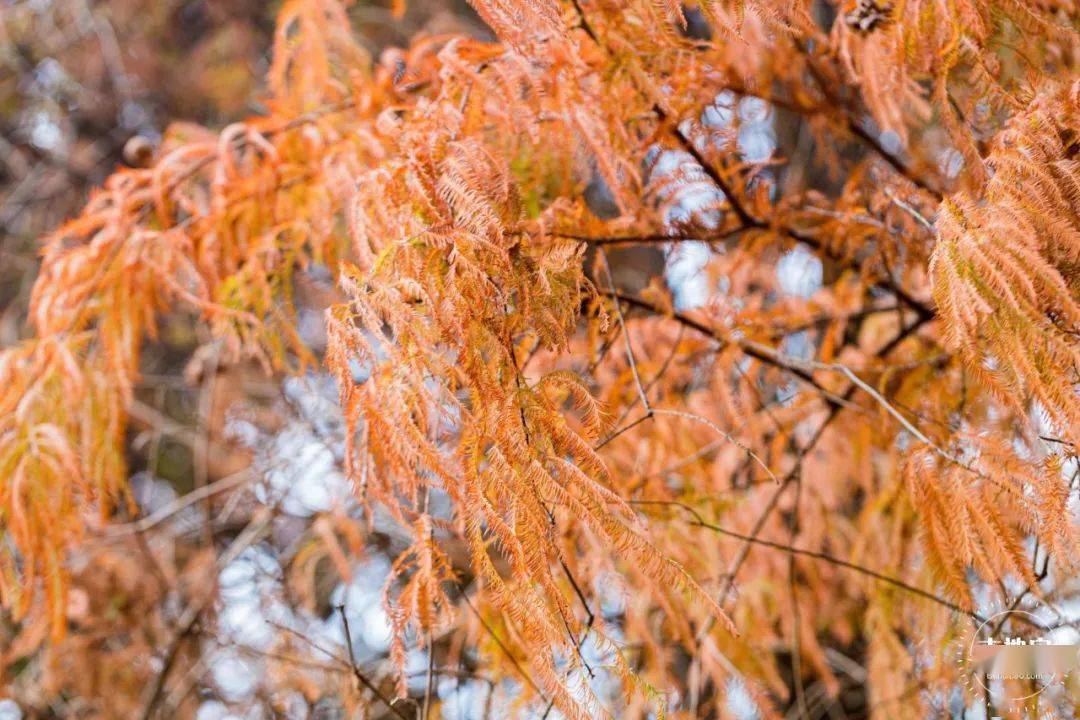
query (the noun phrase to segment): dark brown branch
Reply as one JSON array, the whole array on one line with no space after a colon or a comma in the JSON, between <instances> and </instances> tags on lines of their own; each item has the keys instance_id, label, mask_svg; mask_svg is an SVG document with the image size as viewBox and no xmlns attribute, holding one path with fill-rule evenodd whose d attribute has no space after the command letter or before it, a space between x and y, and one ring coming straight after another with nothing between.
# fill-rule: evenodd
<instances>
[{"instance_id":1,"label":"dark brown branch","mask_svg":"<svg viewBox=\"0 0 1080 720\"><path fill-rule=\"evenodd\" d=\"M550 233L550 236L584 242L596 247L632 244L663 244L668 243L691 242L713 243L726 241L753 228L741 225L715 234L690 235L678 233L674 234L666 234L656 233L636 235L608 236L592 236L572 233L556 232Z\"/></svg>"},{"instance_id":2,"label":"dark brown branch","mask_svg":"<svg viewBox=\"0 0 1080 720\"><path fill-rule=\"evenodd\" d=\"M916 173L894 154L886 150L876 138L866 131L856 119L846 115L846 127L850 133L860 140L904 178L917 187L931 195L936 201L941 202L944 197L942 191L937 188Z\"/></svg>"},{"instance_id":3,"label":"dark brown branch","mask_svg":"<svg viewBox=\"0 0 1080 720\"><path fill-rule=\"evenodd\" d=\"M428 720L430 713L430 704L433 693L433 683L435 671L435 652L430 628L427 633L428 656L428 665L426 670L425 689L421 714L421 720Z\"/></svg>"},{"instance_id":4,"label":"dark brown branch","mask_svg":"<svg viewBox=\"0 0 1080 720\"><path fill-rule=\"evenodd\" d=\"M825 388L808 372L803 368L784 363L778 356L772 356L762 352L756 348L740 345L743 351L748 355L762 362L786 371L815 388L830 405L838 406L839 404L833 393ZM732 342L707 325L683 313L677 311L669 315L672 319L701 334L711 338L725 346ZM615 297L631 306L642 309L654 314L663 315L667 314L662 309L641 298L616 292Z\"/></svg>"},{"instance_id":5,"label":"dark brown branch","mask_svg":"<svg viewBox=\"0 0 1080 720\"><path fill-rule=\"evenodd\" d=\"M678 234L674 235L650 234L600 237L569 233L551 233L552 236L584 242L596 247L629 244L658 244L688 242L700 242L708 244L726 241L748 231L772 229L798 242L802 242L828 259L839 262L843 268L855 268L852 263L829 249L816 238L794 229L786 227L771 228L768 224L755 222L750 225L741 225L715 235L706 234L696 235ZM895 296L897 300L915 311L922 317L930 318L935 315L932 308L912 296L894 281L887 278L881 282L881 286Z\"/></svg>"},{"instance_id":6,"label":"dark brown branch","mask_svg":"<svg viewBox=\"0 0 1080 720\"><path fill-rule=\"evenodd\" d=\"M763 529L768 517L776 507L779 499L802 470L802 465L806 456L815 446L831 423L839 416L840 411L856 392L857 385L852 383L841 398L841 402L831 406L828 416L818 427L810 441L800 450L794 466L785 477L781 484L770 497L768 502L757 518L749 537L755 540ZM728 573L728 581L720 604L723 605L733 588L738 573L748 557L753 543L749 541L743 543L738 556ZM913 324L901 330L896 337L875 353L876 357L884 358L898 345L931 318L921 315Z\"/></svg>"},{"instance_id":7,"label":"dark brown branch","mask_svg":"<svg viewBox=\"0 0 1080 720\"><path fill-rule=\"evenodd\" d=\"M793 228L783 226L774 228L767 222L752 215L746 208L731 186L713 164L709 162L687 133L676 124L672 124L671 132L685 152L691 155L714 184L724 195L741 224L734 232L741 232L752 229L773 229L797 241L805 243L827 257L848 264L815 238ZM889 153L874 139L869 136L845 110L845 116L852 132L862 133L870 142L870 146L905 177L940 201L943 195L908 169L900 160ZM932 317L934 313L930 307L917 300L895 283L890 277L882 282L902 302L916 310L920 316ZM589 23L586 15L578 0L574 0L574 7L582 27L599 48L605 52L609 51ZM808 65L829 101L840 108L846 107L830 91L814 66L809 52L800 46L807 58ZM662 123L671 123L671 117L658 102L653 102L652 110Z\"/></svg>"},{"instance_id":8,"label":"dark brown branch","mask_svg":"<svg viewBox=\"0 0 1080 720\"><path fill-rule=\"evenodd\" d=\"M751 531L742 545L736 558L731 564L726 575L727 582L719 602L722 607L734 589L737 575L748 558L751 548L780 499L787 489L801 473L804 460L824 434L825 430L834 419L839 416L841 406L832 406L827 417L817 429L814 436L810 440L798 453L795 464L772 494L767 503L756 519Z\"/></svg>"},{"instance_id":9,"label":"dark brown branch","mask_svg":"<svg viewBox=\"0 0 1080 720\"><path fill-rule=\"evenodd\" d=\"M593 42L602 47L602 45L595 31L588 20L580 4L580 0L571 0L579 19L580 26Z\"/></svg>"},{"instance_id":10,"label":"dark brown branch","mask_svg":"<svg viewBox=\"0 0 1080 720\"><path fill-rule=\"evenodd\" d=\"M581 659L591 677L595 677L595 674L585 661L581 653L581 649L591 630L595 622L595 615L589 607L588 603L584 595L579 586L565 562L560 557L560 563L587 614L587 621L584 631L581 636L577 641L575 651ZM541 720L546 720L549 716L554 707L554 700L549 700L545 710L541 716Z\"/></svg>"},{"instance_id":11,"label":"dark brown branch","mask_svg":"<svg viewBox=\"0 0 1080 720\"><path fill-rule=\"evenodd\" d=\"M943 199L943 191L916 173L898 157L884 148L878 140L865 130L854 115L851 103L845 102L834 90L822 71L815 62L814 52L803 41L795 40L794 44L806 59L807 68L830 106L837 108L843 113L847 130L887 163L899 174L917 187L931 195L940 203Z\"/></svg>"},{"instance_id":12,"label":"dark brown branch","mask_svg":"<svg viewBox=\"0 0 1080 720\"><path fill-rule=\"evenodd\" d=\"M372 692L374 696L382 702L396 715L403 720L411 720L407 715L382 693L380 689L361 671L355 658L349 622L343 605L337 605L336 608L343 622L345 637L345 641L348 653L350 667L353 675L361 684Z\"/></svg>"},{"instance_id":13,"label":"dark brown branch","mask_svg":"<svg viewBox=\"0 0 1080 720\"><path fill-rule=\"evenodd\" d=\"M713 164L709 163L693 141L683 130L676 126L673 130L673 134L679 142L684 151L691 155L714 184L724 195L743 227L766 228L767 224L751 215L746 209L731 187L719 172ZM654 109L661 121L665 121L668 116L657 104Z\"/></svg>"},{"instance_id":14,"label":"dark brown branch","mask_svg":"<svg viewBox=\"0 0 1080 720\"><path fill-rule=\"evenodd\" d=\"M541 699L545 699L544 694L536 683L528 673L523 668L518 660L490 626L475 607L463 589L461 595L466 605L478 620L483 628L496 644L518 672L522 678L533 690Z\"/></svg>"},{"instance_id":15,"label":"dark brown branch","mask_svg":"<svg viewBox=\"0 0 1080 720\"><path fill-rule=\"evenodd\" d=\"M643 422L652 418L655 413L650 409L636 419L624 426L620 427L615 430L594 446L593 450L599 450Z\"/></svg>"},{"instance_id":16,"label":"dark brown branch","mask_svg":"<svg viewBox=\"0 0 1080 720\"><path fill-rule=\"evenodd\" d=\"M178 658L185 641L194 634L204 608L209 598L207 598L192 612L188 613L188 617L184 619L183 625L178 629L169 645L163 658L161 670L157 673L152 690L141 716L142 720L149 720L156 714L169 675Z\"/></svg>"},{"instance_id":17,"label":"dark brown branch","mask_svg":"<svg viewBox=\"0 0 1080 720\"><path fill-rule=\"evenodd\" d=\"M693 515L692 524L723 535L761 546L779 550L793 555L811 558L829 563L865 575L936 603L953 611L966 615L979 622L985 622L985 618L935 594L891 576L885 575L872 569L843 560L827 553L799 548L736 532L708 522L692 507L677 501L647 500L631 500L627 502L637 505L661 505L679 508Z\"/></svg>"}]
</instances>

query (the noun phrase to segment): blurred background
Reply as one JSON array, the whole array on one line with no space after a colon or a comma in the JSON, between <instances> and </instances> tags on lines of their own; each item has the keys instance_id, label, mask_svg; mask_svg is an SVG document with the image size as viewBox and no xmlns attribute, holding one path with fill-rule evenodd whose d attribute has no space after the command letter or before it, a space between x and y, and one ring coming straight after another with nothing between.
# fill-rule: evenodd
<instances>
[{"instance_id":1,"label":"blurred background","mask_svg":"<svg viewBox=\"0 0 1080 720\"><path fill-rule=\"evenodd\" d=\"M42 651L26 649L34 634L0 613L0 720L39 718L341 718L358 716L349 653L392 696L388 657L391 630L380 596L390 563L412 539L387 517L363 519L340 467L345 441L335 387L324 373L276 380L253 366L219 367L213 340L189 313L167 316L158 341L149 346L131 415L129 465L136 508L107 538L92 538L74 564L67 639ZM0 349L31 334L25 318L42 236L78 212L91 192L117 168L147 163L168 124L189 122L215 129L260 112L278 3L255 0L0 0ZM724 93L702 118L710 126L735 128L740 151L747 162L764 162L776 152L796 159L779 179L785 186L840 190L815 159L813 140L796 118L756 100ZM463 0L413 0L398 18L394 2L365 2L349 7L354 30L374 57L419 35L452 32L487 38L490 34ZM635 295L655 275L663 274L679 308L699 306L710 290L703 270L712 252L705 244L687 242L663 249L638 247L609 250L615 285ZM650 159L648 180L679 197L662 197L672 225L723 200L685 152L657 151ZM460 664L437 678L438 715L447 720L516 717L512 709L492 707L495 689L463 652ZM835 270L801 245L781 254L774 268L781 299L811 297ZM316 351L324 347L322 309L333 291L333 278L315 266L297 279L303 339ZM450 655L450 647L437 646L438 662L414 647L409 649L409 693L415 701L425 696L427 669ZM599 589L605 617L616 624L627 589L613 576ZM865 678L820 712L865 712ZM585 194L595 215L607 218L615 205L598 178ZM737 684L724 689L735 717L755 717L750 696ZM796 332L786 338L785 353L810 357L808 332ZM463 548L447 547L466 587L471 579ZM268 512L268 528L257 539L244 534ZM588 642L581 650L597 668L605 661ZM196 588L216 585L218 596L204 604ZM445 497L433 497L434 514L449 513ZM368 717L396 716L377 702ZM601 670L593 687L603 698L607 679ZM700 223L714 228L721 218L709 216Z\"/></svg>"},{"instance_id":2,"label":"blurred background","mask_svg":"<svg viewBox=\"0 0 1080 720\"><path fill-rule=\"evenodd\" d=\"M174 122L191 122L217 129L258 111L279 2L245 0L0 0L0 346L7 346L26 334L25 307L35 270L36 242L42 235L79 211L90 191L120 164L145 162L165 127ZM403 44L416 33L463 32L477 37L487 32L463 0L410 2L402 18L394 17L389 3L366 2L350 8L355 29L374 57L388 46Z\"/></svg>"},{"instance_id":3,"label":"blurred background","mask_svg":"<svg viewBox=\"0 0 1080 720\"><path fill-rule=\"evenodd\" d=\"M335 387L323 374L280 382L251 367L218 368L210 340L190 314L175 314L147 353L131 419L129 464L137 510L112 538L89 538L85 557L74 558L68 638L44 650L27 649L42 634L0 613L0 720L31 718L136 718L145 715L219 720L231 717L353 717L355 700L339 604L352 623L352 651L379 683L391 633L379 596L393 545L404 542L387 522L355 552L364 559L350 567L335 566L325 551L327 538L357 535L360 521L348 484L338 470L343 442ZM147 164L168 125L191 122L216 130L260 111L277 13L282 3L242 0L0 0L0 349L32 334L26 315L43 236L79 212L92 191L119 167ZM418 0L397 17L389 3L367 2L349 8L353 26L372 57L417 35L453 32L485 37L489 33L464 2ZM191 591L216 571L219 596L184 627L184 610L197 605ZM319 293L333 282L316 271L309 279L311 334L323 331ZM255 515L269 507L272 516L268 536L237 543ZM460 708L485 702L465 676L455 686ZM210 488L203 503L185 503L182 498L196 487ZM305 666L270 659L292 653L310 658ZM422 695L427 660L417 657ZM168 667L169 684L156 687Z\"/></svg>"}]
</instances>

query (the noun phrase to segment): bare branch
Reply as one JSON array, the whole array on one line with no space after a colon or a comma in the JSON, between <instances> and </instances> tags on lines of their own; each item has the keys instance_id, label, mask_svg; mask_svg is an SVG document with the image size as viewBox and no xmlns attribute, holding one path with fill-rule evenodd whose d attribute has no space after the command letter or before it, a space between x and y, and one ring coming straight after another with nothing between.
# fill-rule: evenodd
<instances>
[{"instance_id":1,"label":"bare branch","mask_svg":"<svg viewBox=\"0 0 1080 720\"><path fill-rule=\"evenodd\" d=\"M384 704L396 715L403 720L411 720L408 715L391 700L385 696L382 692L360 669L355 657L351 633L348 618L343 605L337 605L335 609L339 614L342 620L345 634L345 643L348 651L349 663L353 676L379 700Z\"/></svg>"}]
</instances>

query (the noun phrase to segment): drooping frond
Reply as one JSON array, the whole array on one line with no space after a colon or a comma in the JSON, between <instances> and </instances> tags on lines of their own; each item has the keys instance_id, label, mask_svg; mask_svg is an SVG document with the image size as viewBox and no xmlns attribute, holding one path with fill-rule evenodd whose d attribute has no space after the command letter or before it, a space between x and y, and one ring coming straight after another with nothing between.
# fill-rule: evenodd
<instances>
[{"instance_id":1,"label":"drooping frond","mask_svg":"<svg viewBox=\"0 0 1080 720\"><path fill-rule=\"evenodd\" d=\"M962 195L944 202L937 224L939 240L931 261L935 298L945 317L951 345L961 351L974 373L984 378L1008 401L1021 405L1033 399L1048 413L1059 431L1076 441L1080 420L1077 368L1080 361L1080 282L1075 268L1080 257L1080 164L1076 157L1076 138L1080 130L1080 107L1076 86L1046 88L1029 110L1017 116L997 140L997 148L987 160L995 173L979 199Z\"/></svg>"},{"instance_id":2,"label":"drooping frond","mask_svg":"<svg viewBox=\"0 0 1080 720\"><path fill-rule=\"evenodd\" d=\"M290 589L308 612L324 606L323 575L350 583L370 545L388 553L382 602L392 633L381 676L406 696L417 649L434 665L475 668L506 716L557 710L567 717L727 716L729 694L740 687L762 719L798 715L808 698L836 710L862 664L868 717L932 717L959 684L943 649L960 623L979 618L979 601L1065 593L1078 554L1074 499L1080 355L1080 86L1076 85L1075 7L1070 2L931 2L479 0L472 5L493 36L422 35L373 57L356 36L357 9L336 0L288 0L279 13L264 113L218 131L175 125L149 167L118 171L78 217L47 238L29 313L35 336L0 353L0 597L18 628L16 651L30 653L50 628L59 654L72 618L70 560L82 537L138 509L127 485L130 412L139 407L144 348L175 315L206 325L224 367L243 360L272 375L322 369L333 379L334 462L354 486L345 508L319 511L283 557ZM273 677L306 695L380 693L358 666L319 685L282 664ZM891 684L926 687L898 711ZM300 296L313 275L326 285L317 302ZM224 544L211 526L198 558ZM282 634L259 662L296 645ZM197 629L213 625L209 599ZM930 650L909 638L944 638Z\"/></svg>"}]
</instances>

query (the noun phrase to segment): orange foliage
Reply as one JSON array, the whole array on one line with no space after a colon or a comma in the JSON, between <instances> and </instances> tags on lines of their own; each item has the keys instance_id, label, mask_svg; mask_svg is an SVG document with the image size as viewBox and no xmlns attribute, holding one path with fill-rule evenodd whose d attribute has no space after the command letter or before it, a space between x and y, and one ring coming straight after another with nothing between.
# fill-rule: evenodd
<instances>
[{"instance_id":1,"label":"orange foliage","mask_svg":"<svg viewBox=\"0 0 1080 720\"><path fill-rule=\"evenodd\" d=\"M484 671L520 682L519 707L555 705L566 717L642 717L662 709L683 717L726 715L725 688L738 678L767 718L794 702L778 648L793 644L803 672L837 695L835 648L863 647L876 718L926 717L933 699L915 694L902 709L888 699L915 682L942 689L957 681L951 664L922 662L906 639L944 638L991 593L1066 593L1078 550L1068 472L1076 473L1080 312L1080 102L1072 2L584 2L475 1L498 41L424 36L375 60L353 39L346 8L335 0L289 0L280 11L266 114L215 132L176 125L150 168L118 171L79 216L49 237L31 308L36 337L0 354L0 597L15 619L39 629L47 614L57 643L67 627L64 556L126 503L125 432L142 350L168 314L183 308L207 322L228 363L252 357L269 372L299 373L322 363L336 381L346 425L345 468L365 509L388 513L411 536L384 589L401 694L405 694L406 641L451 635L481 649ZM662 245L672 260L693 241L710 250L699 268L702 303L676 302L657 278L642 292L621 283L616 246ZM297 328L296 277L318 265L337 278L324 358L307 346ZM749 101L802 134L766 158L745 151ZM594 695L580 645L588 635L603 649L623 694L615 700ZM806 293L785 290L783 267L801 254L819 263L823 282ZM600 611L618 576L629 590L618 619ZM471 620L461 574L475 576L481 626ZM319 531L343 575L347 552L327 525ZM449 515L430 510L434 491L450 498ZM1054 562L1057 585L1045 584L1044 562ZM464 562L446 548L462 543Z\"/></svg>"}]
</instances>

